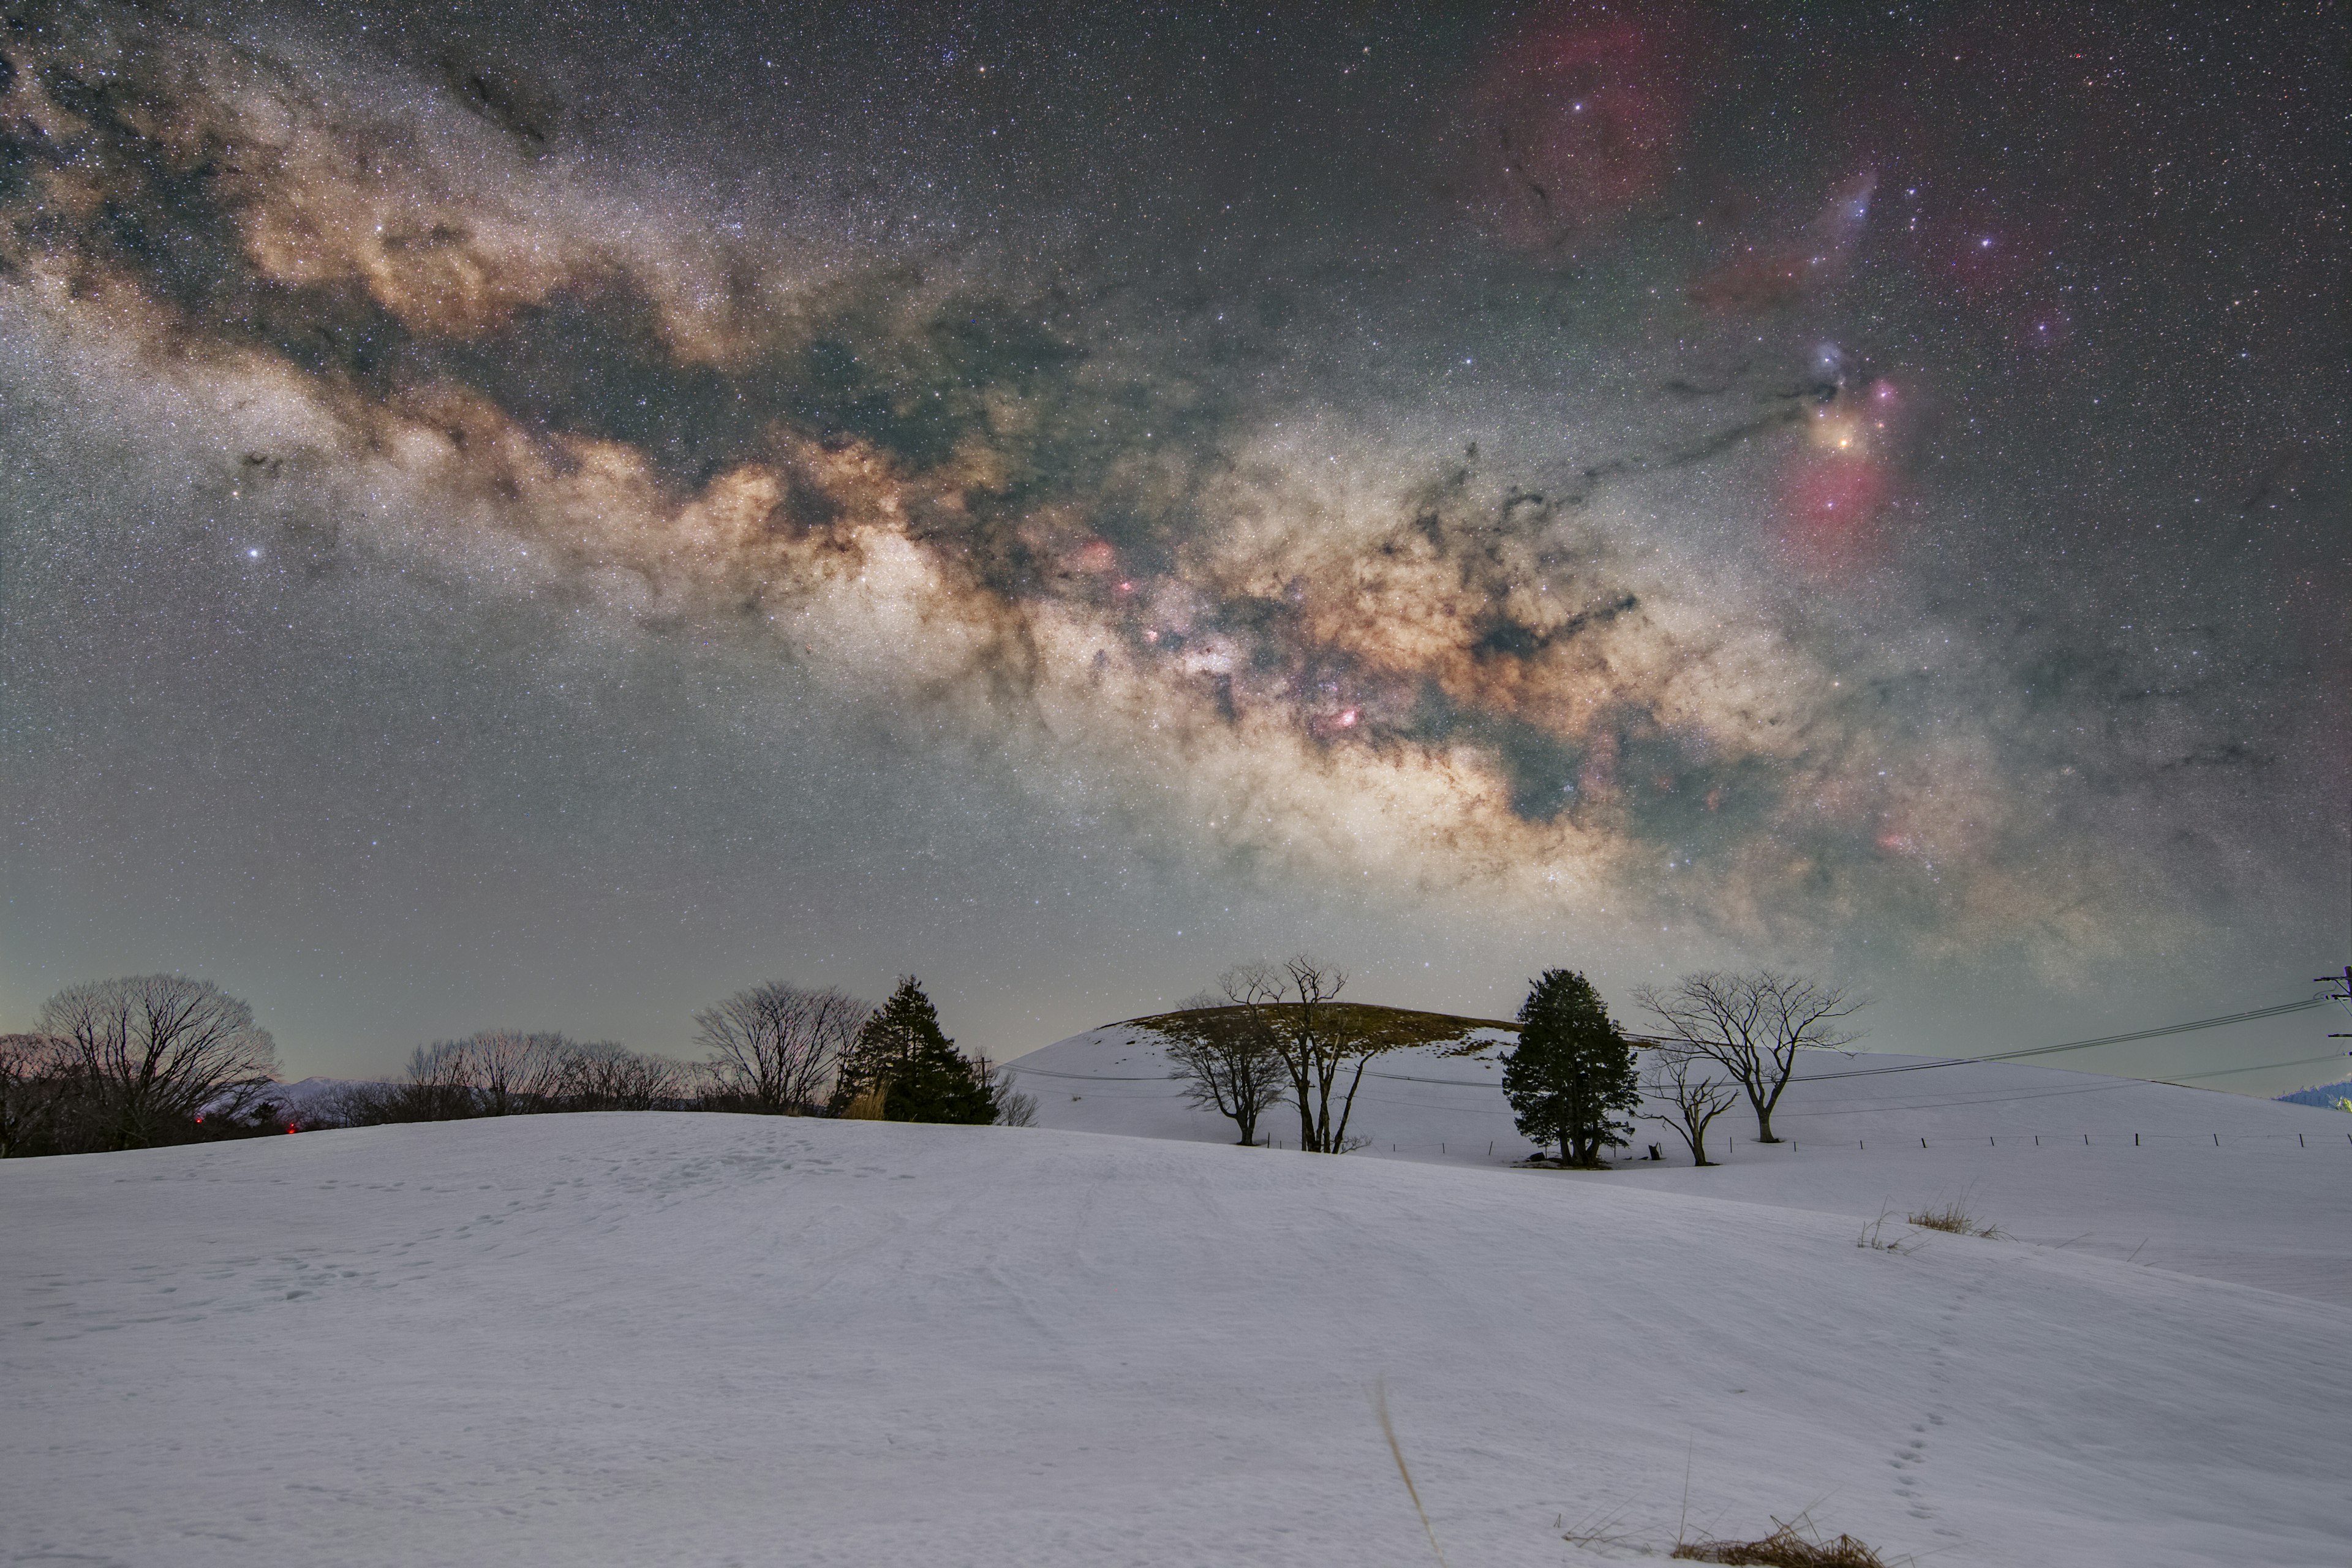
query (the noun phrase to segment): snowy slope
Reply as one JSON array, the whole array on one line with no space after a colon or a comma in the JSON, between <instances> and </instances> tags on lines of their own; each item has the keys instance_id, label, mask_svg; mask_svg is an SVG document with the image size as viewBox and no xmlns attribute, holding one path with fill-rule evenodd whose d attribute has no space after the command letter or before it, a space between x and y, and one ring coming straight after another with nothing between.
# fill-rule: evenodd
<instances>
[{"instance_id":1,"label":"snowy slope","mask_svg":"<svg viewBox=\"0 0 2352 1568\"><path fill-rule=\"evenodd\" d=\"M1639 1182L1024 1130L642 1114L406 1126L0 1165L0 1560L153 1564L1425 1564L1432 1560L1370 1411L1367 1389L1381 1377L1422 1494L1458 1568L1597 1560L1559 1537L1582 1523L1657 1548L1686 1509L1695 1530L1753 1533L1808 1505L1822 1523L1937 1564L2313 1564L2352 1560L2342 1479L2352 1458L2344 1307L2049 1247L1950 1237L1908 1256L1857 1248L1850 1217L1655 1190Z\"/></svg>"},{"instance_id":2,"label":"snowy slope","mask_svg":"<svg viewBox=\"0 0 2352 1568\"><path fill-rule=\"evenodd\" d=\"M1929 1058L1808 1052L1775 1117L1782 1145L1757 1146L1744 1103L1717 1122L1709 1151L1725 1168L1696 1171L1671 1131L1644 1121L1631 1156L1656 1142L1666 1161L1622 1160L1614 1172L1544 1177L1711 1196L1868 1218L1891 1206L1900 1215L1954 1202L2016 1237L2352 1306L2352 1118L2327 1110L2215 1092L2009 1063L1919 1067ZM1351 1130L1369 1138L1362 1155L1487 1167L1513 1163L1532 1151L1515 1131L1495 1063L1420 1051L1379 1058L1360 1093ZM1039 1126L1229 1142L1233 1124L1184 1103L1149 1034L1114 1025L1017 1058L1019 1086L1037 1098ZM1295 1111L1277 1107L1261 1131L1296 1144Z\"/></svg>"}]
</instances>

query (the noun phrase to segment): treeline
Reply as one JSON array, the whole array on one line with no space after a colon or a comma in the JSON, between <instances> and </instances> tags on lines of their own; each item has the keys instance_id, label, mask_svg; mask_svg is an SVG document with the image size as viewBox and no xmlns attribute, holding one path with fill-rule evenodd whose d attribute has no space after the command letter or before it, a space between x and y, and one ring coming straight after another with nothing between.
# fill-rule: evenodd
<instances>
[{"instance_id":1,"label":"treeline","mask_svg":"<svg viewBox=\"0 0 2352 1568\"><path fill-rule=\"evenodd\" d=\"M417 1047L400 1079L349 1084L302 1107L293 1124L312 1128L446 1121L525 1114L694 1109L700 1100L693 1069L670 1058L634 1052L609 1042L576 1042L562 1034L497 1029Z\"/></svg>"},{"instance_id":2,"label":"treeline","mask_svg":"<svg viewBox=\"0 0 2352 1568\"><path fill-rule=\"evenodd\" d=\"M340 1127L575 1112L688 1110L1027 1126L1035 1108L986 1057L966 1057L941 1030L933 1005L910 975L880 1008L833 988L811 989L779 981L751 987L693 1016L701 1060L684 1061L554 1033L494 1029L417 1047L396 1079L348 1084L295 1104L276 1079L276 1046L246 1005L206 981L159 974L70 986L45 1004L36 1033L0 1037L0 1157L100 1152Z\"/></svg>"},{"instance_id":3,"label":"treeline","mask_svg":"<svg viewBox=\"0 0 2352 1568\"><path fill-rule=\"evenodd\" d=\"M1711 1164L1706 1143L1711 1123L1744 1097L1756 1116L1759 1142L1776 1142L1770 1120L1803 1049L1843 1046L1859 1037L1843 1025L1864 1004L1843 988L1778 972L1697 972L1666 987L1640 987L1634 997L1658 1022L1657 1033L1636 1036L1622 1028L1586 975L1552 968L1535 980L1516 1018L1517 1046L1503 1055L1503 1089L1520 1132L1540 1149L1557 1147L1556 1164L1601 1169L1606 1151L1628 1144L1638 1116L1673 1130L1699 1166ZM1168 1041L1168 1056L1189 1100L1234 1121L1242 1144L1259 1142L1259 1122L1286 1103L1297 1117L1300 1151L1340 1154L1362 1144L1349 1130L1356 1097L1370 1060L1386 1052L1462 1038L1462 1020L1341 1004L1347 975L1330 964L1302 953L1281 963L1237 964L1222 977L1220 992L1188 998L1176 1013L1141 1021Z\"/></svg>"},{"instance_id":4,"label":"treeline","mask_svg":"<svg viewBox=\"0 0 2352 1568\"><path fill-rule=\"evenodd\" d=\"M205 1117L206 1108L259 1093L277 1068L275 1042L255 1022L249 1006L208 982L177 975L147 975L71 985L47 999L35 1032L0 1037L0 1157L125 1149L262 1131L251 1117Z\"/></svg>"}]
</instances>

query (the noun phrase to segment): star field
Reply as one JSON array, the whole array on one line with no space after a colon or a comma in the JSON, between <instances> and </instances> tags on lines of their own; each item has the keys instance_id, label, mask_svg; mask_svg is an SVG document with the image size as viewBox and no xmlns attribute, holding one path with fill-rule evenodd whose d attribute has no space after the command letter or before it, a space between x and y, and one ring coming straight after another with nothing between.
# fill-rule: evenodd
<instances>
[{"instance_id":1,"label":"star field","mask_svg":"<svg viewBox=\"0 0 2352 1568\"><path fill-rule=\"evenodd\" d=\"M1501 1011L1535 967L1570 962L1620 987L1699 963L1785 962L1877 990L1891 1047L2261 1004L2341 961L2347 889L2346 36L2315 10L1654 5L1518 7L756 7L732 11L19 7L0 42L0 552L9 830L0 999L22 1015L65 981L132 969L201 970L257 1002L299 1069L379 1068L415 1040L513 1021L675 1049L693 1006L763 973L874 989L914 968L971 1040L1001 1055L1186 994L1234 957L1311 944L1355 966L1368 998Z\"/></svg>"}]
</instances>

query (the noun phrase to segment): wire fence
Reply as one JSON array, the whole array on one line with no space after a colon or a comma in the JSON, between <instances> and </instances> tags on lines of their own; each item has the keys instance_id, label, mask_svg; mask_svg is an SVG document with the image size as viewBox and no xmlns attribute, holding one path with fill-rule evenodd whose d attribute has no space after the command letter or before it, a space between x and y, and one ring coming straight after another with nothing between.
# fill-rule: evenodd
<instances>
[{"instance_id":1,"label":"wire fence","mask_svg":"<svg viewBox=\"0 0 2352 1568\"><path fill-rule=\"evenodd\" d=\"M1790 1156L1810 1152L1886 1152L1974 1150L2002 1151L2083 1148L2104 1150L2188 1148L2340 1151L2352 1155L2352 1130L2339 1136L2323 1131L2210 1132L2033 1132L1986 1133L1981 1138L1948 1133L1886 1133L1853 1139L1794 1138L1765 1143L1749 1135L1710 1135L1710 1152L1726 1158L1743 1152ZM1537 1152L1523 1139L1392 1140L1381 1136L1350 1137L1350 1152L1428 1154L1523 1163ZM1643 1135L1615 1149L1683 1149L1679 1142ZM1298 1141L1275 1137L1259 1140L1258 1147L1297 1150ZM1646 1152L1617 1157L1648 1163Z\"/></svg>"},{"instance_id":2,"label":"wire fence","mask_svg":"<svg viewBox=\"0 0 2352 1568\"><path fill-rule=\"evenodd\" d=\"M1970 1149L2002 1151L2074 1147L2099 1149L2191 1148L2352 1151L2352 1124L2340 1132L2324 1130L2113 1131L2029 1126L1962 1133L1948 1127L1859 1129L1851 1140L1807 1123L1834 1118L1885 1118L1891 1113L2013 1103L2147 1089L2147 1080L2122 1079L2053 1089L1984 1093L1918 1101L1786 1106L1775 1111L1775 1121L1800 1125L1796 1134L1768 1144L1749 1136L1718 1133L1709 1138L1710 1152L1726 1159L1746 1149L1786 1155L1842 1150L1854 1153ZM1359 1093L1357 1103L1415 1113L1476 1118L1493 1128L1507 1122L1511 1113L1502 1102L1498 1082L1375 1071L1364 1075L1391 1081L1471 1091L1486 1104L1448 1104L1416 1094ZM1457 1135L1433 1141L1392 1139L1371 1133L1349 1138L1354 1150L1522 1163L1538 1152L1516 1133L1488 1139L1475 1121ZM1166 1074L1096 1074L1027 1068L1034 1077L1109 1085L1171 1084ZM1679 1141L1645 1131L1621 1149L1680 1149ZM1872 1068L1794 1077L1791 1087L1825 1079L1870 1076L1907 1068ZM1102 1099L1157 1100L1172 1096L1123 1089L1093 1090ZM1297 1150L1299 1142L1276 1136L1258 1141L1261 1147ZM1617 1158L1648 1163L1645 1152Z\"/></svg>"}]
</instances>

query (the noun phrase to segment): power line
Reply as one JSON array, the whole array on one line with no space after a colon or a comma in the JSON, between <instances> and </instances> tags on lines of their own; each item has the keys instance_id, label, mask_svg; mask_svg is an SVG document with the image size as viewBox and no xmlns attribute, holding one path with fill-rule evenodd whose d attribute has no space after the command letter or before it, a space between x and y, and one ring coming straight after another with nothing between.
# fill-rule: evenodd
<instances>
[{"instance_id":1,"label":"power line","mask_svg":"<svg viewBox=\"0 0 2352 1568\"><path fill-rule=\"evenodd\" d=\"M1998 1062L2147 1039L2258 1020L2324 1006L2336 998L2323 996L2169 1026L2042 1047L1939 1060L1798 1076L1790 1081L1803 1082L1932 1069L1979 1062ZM1412 1081L1451 1084L1459 1087L1480 1087L1475 1081L1413 1078L1403 1075L1370 1072L1366 1075ZM1652 1036L1631 1036L1627 1037L1655 1045L1684 1043ZM2266 1066L2309 1065L2305 1063L2273 1063ZM2238 1068L2230 1071L2252 1071L2259 1068ZM2222 1076L2215 1073L2193 1077Z\"/></svg>"},{"instance_id":2,"label":"power line","mask_svg":"<svg viewBox=\"0 0 2352 1568\"><path fill-rule=\"evenodd\" d=\"M1997 1062L2164 1037L2281 1016L2326 1005L2333 998L2320 997L2166 1026L2039 1047L1896 1066L1856 1069L1801 1077L1791 1081L1822 1081L1832 1079L1921 1070L1981 1062Z\"/></svg>"},{"instance_id":3,"label":"power line","mask_svg":"<svg viewBox=\"0 0 2352 1568\"><path fill-rule=\"evenodd\" d=\"M1893 1105L1865 1105L1825 1107L1809 1110L1781 1108L1774 1113L1780 1119L1882 1114L1886 1112L1981 1104L2003 1104L2019 1100L2109 1091L2148 1084L2182 1088L2200 1079L2273 1069L2340 1059L2352 1053L2333 1053L2323 1057L2263 1064L2170 1079L2122 1079L2089 1086ZM1369 1073L1365 1076L1409 1082L1475 1089L1499 1088L1494 1080L1440 1079L1406 1075ZM1041 1077L1114 1082L1166 1082L1160 1077L1117 1077L1030 1068L1025 1070ZM1497 1108L1430 1106L1417 1101L1389 1100L1366 1096L1372 1102L1472 1114L1497 1114ZM1875 1072L1914 1070L1907 1067L1796 1079L1791 1082L1811 1082L1831 1078L1868 1075ZM1966 1065L1972 1058L1943 1062L1913 1065L1919 1068Z\"/></svg>"},{"instance_id":4,"label":"power line","mask_svg":"<svg viewBox=\"0 0 2352 1568\"><path fill-rule=\"evenodd\" d=\"M1173 1075L1121 1076L1055 1071L1024 1066L1017 1060L1003 1064L1003 1070L1017 1071L1038 1077L1094 1081L1142 1082L1167 1082Z\"/></svg>"},{"instance_id":5,"label":"power line","mask_svg":"<svg viewBox=\"0 0 2352 1568\"><path fill-rule=\"evenodd\" d=\"M2324 1056L2290 1062L2283 1062L2240 1068L2193 1075L2185 1075L2181 1080L2152 1080L2166 1082L2186 1081L2286 1067L2310 1065L2325 1061L2340 1060L2348 1056L2352 1056L2352 1052L2336 1052Z\"/></svg>"},{"instance_id":6,"label":"power line","mask_svg":"<svg viewBox=\"0 0 2352 1568\"><path fill-rule=\"evenodd\" d=\"M2343 998L2326 995L2153 1028L2018 1050L1792 1077L1791 1082L1814 1082L1850 1078L1935 1069L1975 1063L2000 1062L2165 1037L2244 1023L2326 1006ZM1157 1074L1133 1077L1064 1072L1023 1067L1015 1060L1006 1068L1045 1078L1128 1082L1162 1081ZM1366 1069L1365 1077L1467 1089L1494 1087L1495 1081L1439 1079ZM2336 1059L2334 1055L2289 1062L2272 1063L2186 1076L2181 1079L2147 1081L2178 1082ZM1677 1040L1645 1035L1628 1035L1627 1038L1652 1045L1681 1044Z\"/></svg>"}]
</instances>

